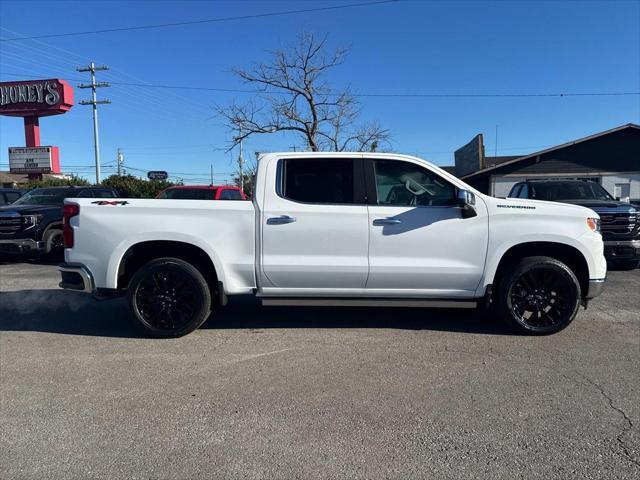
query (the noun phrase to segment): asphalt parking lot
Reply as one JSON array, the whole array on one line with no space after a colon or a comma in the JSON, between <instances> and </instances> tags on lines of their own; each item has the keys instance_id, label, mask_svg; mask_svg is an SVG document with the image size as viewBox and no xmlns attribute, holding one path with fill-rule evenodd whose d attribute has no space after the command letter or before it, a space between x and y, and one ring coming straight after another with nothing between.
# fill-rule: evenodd
<instances>
[{"instance_id":1,"label":"asphalt parking lot","mask_svg":"<svg viewBox=\"0 0 640 480\"><path fill-rule=\"evenodd\" d=\"M483 313L410 309L262 308L242 303L217 312L199 331L178 340L153 340L139 337L122 299L98 303L83 295L57 290L58 275L53 263L0 263L1 478L190 478L584 478L640 478L640 272L610 272L607 290L562 333L545 338L513 335Z\"/></svg>"}]
</instances>

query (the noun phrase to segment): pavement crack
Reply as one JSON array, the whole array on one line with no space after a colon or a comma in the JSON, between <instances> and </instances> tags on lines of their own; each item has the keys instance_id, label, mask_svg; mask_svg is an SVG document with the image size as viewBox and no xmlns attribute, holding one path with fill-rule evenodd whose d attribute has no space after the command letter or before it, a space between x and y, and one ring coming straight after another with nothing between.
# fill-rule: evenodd
<instances>
[{"instance_id":1,"label":"pavement crack","mask_svg":"<svg viewBox=\"0 0 640 480\"><path fill-rule=\"evenodd\" d=\"M625 457L632 463L639 467L640 467L640 461L636 459L624 440L626 433L632 429L634 425L631 419L624 410L616 405L610 395L606 392L602 386L585 375L579 372L575 372L588 383L597 389L600 393L607 401L611 409L621 414L625 422L625 424L620 432L617 436L616 439Z\"/></svg>"}]
</instances>

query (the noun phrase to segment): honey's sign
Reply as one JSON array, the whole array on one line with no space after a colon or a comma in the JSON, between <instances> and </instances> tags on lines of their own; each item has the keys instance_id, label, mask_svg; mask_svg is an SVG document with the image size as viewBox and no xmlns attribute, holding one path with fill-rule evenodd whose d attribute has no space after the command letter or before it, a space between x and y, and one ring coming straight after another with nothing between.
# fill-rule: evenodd
<instances>
[{"instance_id":1,"label":"honey's sign","mask_svg":"<svg viewBox=\"0 0 640 480\"><path fill-rule=\"evenodd\" d=\"M0 115L27 117L34 116L38 117L66 113L73 105L73 89L62 79L48 79L46 80L39 80L12 82L0 82Z\"/></svg>"}]
</instances>

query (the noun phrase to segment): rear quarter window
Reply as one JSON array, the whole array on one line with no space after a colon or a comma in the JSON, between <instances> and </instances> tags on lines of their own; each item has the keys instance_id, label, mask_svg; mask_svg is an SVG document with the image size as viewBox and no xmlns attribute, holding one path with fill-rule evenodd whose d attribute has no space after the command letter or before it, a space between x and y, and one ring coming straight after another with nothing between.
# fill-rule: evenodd
<instances>
[{"instance_id":1,"label":"rear quarter window","mask_svg":"<svg viewBox=\"0 0 640 480\"><path fill-rule=\"evenodd\" d=\"M225 189L221 191L219 199L222 200L241 200L243 199L241 194L239 190L231 189Z\"/></svg>"}]
</instances>

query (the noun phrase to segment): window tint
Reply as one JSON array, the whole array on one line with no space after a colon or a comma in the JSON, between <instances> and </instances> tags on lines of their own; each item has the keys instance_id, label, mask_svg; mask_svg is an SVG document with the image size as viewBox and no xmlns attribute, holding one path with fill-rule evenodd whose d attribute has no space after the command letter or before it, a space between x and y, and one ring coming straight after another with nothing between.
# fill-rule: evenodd
<instances>
[{"instance_id":1,"label":"window tint","mask_svg":"<svg viewBox=\"0 0 640 480\"><path fill-rule=\"evenodd\" d=\"M528 184L523 184L522 187L521 191L519 193L518 198L527 199L529 198L529 188Z\"/></svg>"},{"instance_id":2,"label":"window tint","mask_svg":"<svg viewBox=\"0 0 640 480\"><path fill-rule=\"evenodd\" d=\"M98 198L115 198L114 192L110 190L105 189L102 189L98 190L94 190L94 196Z\"/></svg>"},{"instance_id":3,"label":"window tint","mask_svg":"<svg viewBox=\"0 0 640 480\"><path fill-rule=\"evenodd\" d=\"M210 200L215 199L216 189L200 188L174 188L167 190L162 194L160 198L173 199L202 200Z\"/></svg>"},{"instance_id":4,"label":"window tint","mask_svg":"<svg viewBox=\"0 0 640 480\"><path fill-rule=\"evenodd\" d=\"M6 194L0 193L0 205L5 205L10 202L8 200L5 196Z\"/></svg>"},{"instance_id":5,"label":"window tint","mask_svg":"<svg viewBox=\"0 0 640 480\"><path fill-rule=\"evenodd\" d=\"M417 165L407 162L380 160L375 160L374 165L378 205L429 206L455 205L455 187L434 173Z\"/></svg>"},{"instance_id":6,"label":"window tint","mask_svg":"<svg viewBox=\"0 0 640 480\"><path fill-rule=\"evenodd\" d=\"M283 176L283 196L289 199L307 203L342 204L349 204L354 202L354 163L352 159L324 159L320 160L310 159L288 159L284 161Z\"/></svg>"},{"instance_id":7,"label":"window tint","mask_svg":"<svg viewBox=\"0 0 640 480\"><path fill-rule=\"evenodd\" d=\"M68 197L73 196L74 190L63 188L53 188L49 189L43 188L41 189L36 189L32 190L21 197L14 203L17 205L62 205L65 198Z\"/></svg>"},{"instance_id":8,"label":"window tint","mask_svg":"<svg viewBox=\"0 0 640 480\"><path fill-rule=\"evenodd\" d=\"M531 197L541 200L553 201L574 200L610 200L611 196L599 184L588 182L548 182L536 184L532 186L534 195Z\"/></svg>"},{"instance_id":9,"label":"window tint","mask_svg":"<svg viewBox=\"0 0 640 480\"><path fill-rule=\"evenodd\" d=\"M92 190L81 190L76 197L79 198L93 198L94 196Z\"/></svg>"},{"instance_id":10,"label":"window tint","mask_svg":"<svg viewBox=\"0 0 640 480\"><path fill-rule=\"evenodd\" d=\"M15 201L19 198L20 198L20 194L16 192L5 192L4 196L5 195L7 203L11 203Z\"/></svg>"},{"instance_id":11,"label":"window tint","mask_svg":"<svg viewBox=\"0 0 640 480\"><path fill-rule=\"evenodd\" d=\"M241 197L240 191L232 189L223 189L221 192L219 199L222 200L242 200L242 195Z\"/></svg>"},{"instance_id":12,"label":"window tint","mask_svg":"<svg viewBox=\"0 0 640 480\"><path fill-rule=\"evenodd\" d=\"M522 187L522 184L516 184L512 189L509 194L508 197L511 198L515 198L519 196L520 191Z\"/></svg>"}]
</instances>

